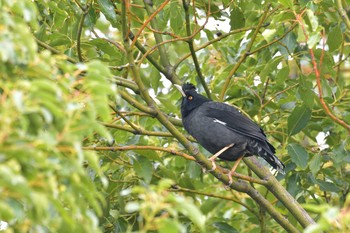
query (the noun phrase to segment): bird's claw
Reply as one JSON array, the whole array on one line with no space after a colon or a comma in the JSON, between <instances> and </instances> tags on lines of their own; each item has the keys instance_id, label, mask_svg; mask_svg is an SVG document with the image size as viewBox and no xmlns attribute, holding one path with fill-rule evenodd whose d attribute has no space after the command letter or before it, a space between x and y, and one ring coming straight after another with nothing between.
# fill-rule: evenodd
<instances>
[{"instance_id":1,"label":"bird's claw","mask_svg":"<svg viewBox=\"0 0 350 233\"><path fill-rule=\"evenodd\" d=\"M217 167L216 163L212 160L208 159L212 162L212 168L211 169L206 171L206 172L210 172L214 171Z\"/></svg>"},{"instance_id":2,"label":"bird's claw","mask_svg":"<svg viewBox=\"0 0 350 233\"><path fill-rule=\"evenodd\" d=\"M231 173L228 173L229 182L225 187L226 190L229 190L231 185L232 185L233 181Z\"/></svg>"}]
</instances>

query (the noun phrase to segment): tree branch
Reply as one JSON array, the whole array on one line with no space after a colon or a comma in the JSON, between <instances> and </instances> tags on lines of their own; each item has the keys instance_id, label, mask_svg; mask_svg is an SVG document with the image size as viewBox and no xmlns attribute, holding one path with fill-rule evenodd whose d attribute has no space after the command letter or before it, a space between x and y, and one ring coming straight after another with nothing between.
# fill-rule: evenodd
<instances>
[{"instance_id":1,"label":"tree branch","mask_svg":"<svg viewBox=\"0 0 350 233\"><path fill-rule=\"evenodd\" d=\"M155 117L156 117L157 113L155 110L139 102L131 96L126 91L118 89L118 92L125 101L126 101L132 106L143 112L148 113L150 116ZM168 120L173 124L177 126L183 126L181 120L173 117L167 116Z\"/></svg>"},{"instance_id":2,"label":"tree branch","mask_svg":"<svg viewBox=\"0 0 350 233\"><path fill-rule=\"evenodd\" d=\"M249 54L255 40L259 31L262 26L264 21L267 17L269 11L268 10L269 7L267 7L258 24L251 38L249 43L248 43L246 51L242 53L240 58L233 68L230 71L227 78L226 79L223 87L220 94L219 99L221 101L223 101L225 94L229 86L232 77Z\"/></svg>"},{"instance_id":3,"label":"tree branch","mask_svg":"<svg viewBox=\"0 0 350 233\"><path fill-rule=\"evenodd\" d=\"M342 1L340 0L336 0L337 8L338 12L340 15L345 24L348 29L349 31L350 29L350 21L345 10L344 9L342 5Z\"/></svg>"},{"instance_id":4,"label":"tree branch","mask_svg":"<svg viewBox=\"0 0 350 233\"><path fill-rule=\"evenodd\" d=\"M250 30L256 29L257 26L253 26L251 27L247 27L233 30L227 33L225 33L218 37L209 41L198 47L193 50L196 52L209 46L231 35L243 32ZM189 57L191 56L191 52L190 52L178 60L178 62L173 66L175 70L176 70L181 63Z\"/></svg>"},{"instance_id":5,"label":"tree branch","mask_svg":"<svg viewBox=\"0 0 350 233\"><path fill-rule=\"evenodd\" d=\"M190 160L194 161L195 159L191 156L185 153L181 152L180 151L179 149L169 148L160 147L152 146L137 146L133 145L131 146L122 146L102 147L94 147L96 146L83 147L83 150L105 151L119 151L138 150L149 150L166 152L171 154L180 156L188 160Z\"/></svg>"},{"instance_id":6,"label":"tree branch","mask_svg":"<svg viewBox=\"0 0 350 233\"><path fill-rule=\"evenodd\" d=\"M323 97L323 94L321 80L321 73L318 67L318 66L313 50L313 48L309 48L309 51L311 56L311 60L313 65L313 69L315 73L316 78L316 82L318 90L318 97L321 104L321 106L329 117L336 123L340 125L345 128L348 132L350 135L350 125L345 122L334 115L329 108ZM297 21L300 25L304 34L306 42L308 41L308 34L305 28L305 26L302 19L302 14L296 14L296 12L294 12ZM321 59L323 56L322 54Z\"/></svg>"},{"instance_id":7,"label":"tree branch","mask_svg":"<svg viewBox=\"0 0 350 233\"><path fill-rule=\"evenodd\" d=\"M42 41L35 37L34 37L39 46L40 46L50 51L54 54L60 55L65 57L67 60L68 61L74 64L78 63L78 61L73 58L66 55L67 54L60 53L62 52L54 48Z\"/></svg>"},{"instance_id":8,"label":"tree branch","mask_svg":"<svg viewBox=\"0 0 350 233\"><path fill-rule=\"evenodd\" d=\"M281 37L277 38L266 44L250 52L249 55L251 55L258 52L259 51L270 46L275 43L280 41L281 40L290 32L297 26L297 23L294 23L290 28L290 29L285 32Z\"/></svg>"},{"instance_id":9,"label":"tree branch","mask_svg":"<svg viewBox=\"0 0 350 233\"><path fill-rule=\"evenodd\" d=\"M131 81L121 77L115 76L114 79L115 83L120 86L126 87L134 91L135 94L139 94L140 93L138 87L135 83Z\"/></svg>"},{"instance_id":10,"label":"tree branch","mask_svg":"<svg viewBox=\"0 0 350 233\"><path fill-rule=\"evenodd\" d=\"M183 7L185 11L186 27L187 36L191 37L187 40L192 57L198 77L209 99L212 99L210 91L206 83L203 75L201 71L197 56L194 49L193 38L191 35L190 21L189 16L188 3L186 3L186 0L182 0L183 4Z\"/></svg>"},{"instance_id":11,"label":"tree branch","mask_svg":"<svg viewBox=\"0 0 350 233\"><path fill-rule=\"evenodd\" d=\"M256 216L258 217L258 213L253 209L249 207L249 206L242 202L237 198L224 196L201 191L189 189L181 187L178 185L173 185L169 190L169 191L174 192L182 192L191 193L204 196L208 196L211 197L225 200L234 202L238 204L243 206L251 212Z\"/></svg>"},{"instance_id":12,"label":"tree branch","mask_svg":"<svg viewBox=\"0 0 350 233\"><path fill-rule=\"evenodd\" d=\"M135 82L139 87L142 97L151 109L152 108L156 113L156 117L161 124L168 129L168 130L190 153L196 160L196 162L206 169L206 170L210 170L212 167L212 163L190 143L186 138L168 119L159 109L154 101L150 96L141 79L139 69L135 66L131 48L129 42L126 40L124 40L124 46L127 53L127 57L130 65L130 70L135 81ZM233 181L230 187L235 190L246 193L249 195L258 203L269 212L269 213L279 224L289 232L298 232L298 230L274 208L272 204L267 201L262 195L245 181L239 180ZM127 36L128 30L126 22L126 0L124 0L122 4L122 25L123 35ZM227 185L229 184L229 178L223 173L218 170L220 169L216 169L210 172L214 176L222 182Z\"/></svg>"},{"instance_id":13,"label":"tree branch","mask_svg":"<svg viewBox=\"0 0 350 233\"><path fill-rule=\"evenodd\" d=\"M304 228L311 224L315 224L314 220L307 213L300 205L285 189L270 172L267 168L261 165L258 160L254 157L247 157L243 159L243 160L252 171L260 178L264 180L268 181L268 185L266 186L270 192L272 192L278 199L289 211Z\"/></svg>"},{"instance_id":14,"label":"tree branch","mask_svg":"<svg viewBox=\"0 0 350 233\"><path fill-rule=\"evenodd\" d=\"M83 28L85 18L88 13L88 11L90 6L88 5L85 7L80 9L84 10L83 11L83 13L79 22L78 30L77 35L77 47L78 57L80 62L83 62L84 60L82 56L81 47L81 36Z\"/></svg>"},{"instance_id":15,"label":"tree branch","mask_svg":"<svg viewBox=\"0 0 350 233\"><path fill-rule=\"evenodd\" d=\"M150 22L152 27L158 30L157 21L155 17L155 16L158 12L153 9L152 4L153 6L152 1L148 0L144 0L144 3L146 10L150 15L154 15ZM159 46L158 50L159 52L160 57L160 61L163 66L168 71L170 71L171 67L170 62L169 60L164 46ZM153 33L156 43L159 44L163 41L162 36L156 33Z\"/></svg>"},{"instance_id":16,"label":"tree branch","mask_svg":"<svg viewBox=\"0 0 350 233\"><path fill-rule=\"evenodd\" d=\"M132 133L136 135L145 135L149 136L166 137L174 137L171 133L167 132L165 132L151 131L143 129L141 127L133 125L137 128L135 128L114 124L104 123L100 123L106 127L111 128L113 128L125 131ZM193 142L197 141L192 137L191 136L187 137L188 140Z\"/></svg>"},{"instance_id":17,"label":"tree branch","mask_svg":"<svg viewBox=\"0 0 350 233\"><path fill-rule=\"evenodd\" d=\"M165 0L159 7L158 9L154 10L147 20L145 21L137 33L132 41L131 46L132 47L134 46L139 36L142 32L143 30L152 19L154 19L157 14L167 5L170 0ZM149 5L148 0L144 0L145 4Z\"/></svg>"}]
</instances>

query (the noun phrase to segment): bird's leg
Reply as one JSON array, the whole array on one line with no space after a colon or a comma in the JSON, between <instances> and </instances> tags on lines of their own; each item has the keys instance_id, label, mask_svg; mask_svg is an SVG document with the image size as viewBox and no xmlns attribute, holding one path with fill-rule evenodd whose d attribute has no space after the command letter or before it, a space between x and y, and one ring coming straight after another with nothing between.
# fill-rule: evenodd
<instances>
[{"instance_id":1,"label":"bird's leg","mask_svg":"<svg viewBox=\"0 0 350 233\"><path fill-rule=\"evenodd\" d=\"M215 170L217 166L216 167L215 159L221 155L223 153L230 148L234 146L233 142L232 144L229 145L223 148L219 151L216 153L211 157L209 159L212 163L212 168L209 170L207 171L210 172Z\"/></svg>"},{"instance_id":2,"label":"bird's leg","mask_svg":"<svg viewBox=\"0 0 350 233\"><path fill-rule=\"evenodd\" d=\"M232 177L235 172L235 171L239 164L242 159L243 159L244 155L243 153L243 155L239 157L236 161L234 165L228 174L229 180L229 182L228 186L230 186L231 185L233 181Z\"/></svg>"}]
</instances>

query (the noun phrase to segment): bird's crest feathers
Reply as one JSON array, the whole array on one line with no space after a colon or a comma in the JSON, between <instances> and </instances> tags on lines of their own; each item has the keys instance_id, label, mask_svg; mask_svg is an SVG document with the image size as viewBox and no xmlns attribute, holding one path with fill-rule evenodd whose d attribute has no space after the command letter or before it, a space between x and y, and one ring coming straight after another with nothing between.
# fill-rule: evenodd
<instances>
[{"instance_id":1,"label":"bird's crest feathers","mask_svg":"<svg viewBox=\"0 0 350 233\"><path fill-rule=\"evenodd\" d=\"M196 91L196 87L191 83L187 82L184 84L183 83L182 90L185 92L183 93L187 93L187 92L192 90L195 91Z\"/></svg>"}]
</instances>

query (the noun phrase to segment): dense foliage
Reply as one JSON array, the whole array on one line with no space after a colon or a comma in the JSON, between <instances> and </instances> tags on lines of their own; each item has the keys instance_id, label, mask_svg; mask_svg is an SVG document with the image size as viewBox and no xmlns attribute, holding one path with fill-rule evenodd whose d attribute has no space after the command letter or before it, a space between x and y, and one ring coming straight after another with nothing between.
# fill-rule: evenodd
<instances>
[{"instance_id":1,"label":"dense foliage","mask_svg":"<svg viewBox=\"0 0 350 233\"><path fill-rule=\"evenodd\" d=\"M350 5L343 0L303 1L284 0L274 1L240 1L220 0L206 1L168 0L164 1L60 0L0 0L0 230L8 232L282 232L322 232L350 232L350 125L350 57ZM223 171L232 164L218 162L222 167L207 174L201 168L211 168L204 156L210 156L183 129L179 116L180 94L173 86L187 81L195 83L203 95L235 106L262 126L270 141L277 149L277 155L286 165L286 175L277 174L277 181L267 169L259 166L264 163L254 158L245 159L236 171L244 176L225 189L228 180Z\"/></svg>"}]
</instances>

